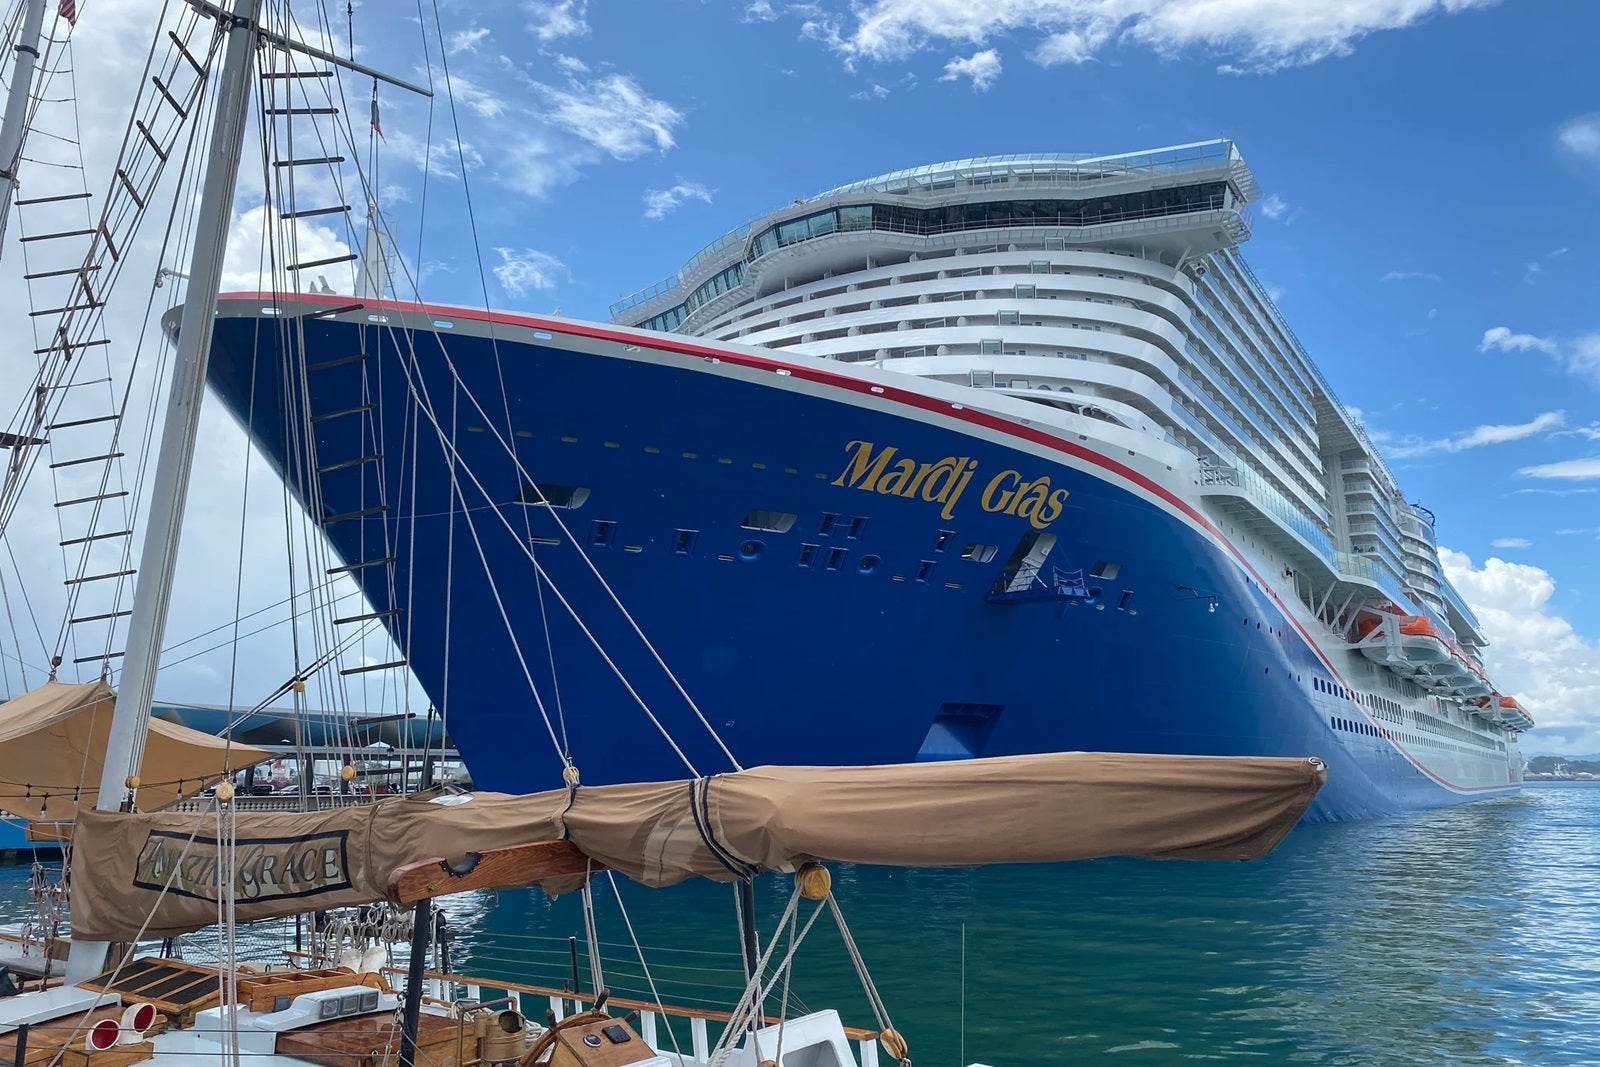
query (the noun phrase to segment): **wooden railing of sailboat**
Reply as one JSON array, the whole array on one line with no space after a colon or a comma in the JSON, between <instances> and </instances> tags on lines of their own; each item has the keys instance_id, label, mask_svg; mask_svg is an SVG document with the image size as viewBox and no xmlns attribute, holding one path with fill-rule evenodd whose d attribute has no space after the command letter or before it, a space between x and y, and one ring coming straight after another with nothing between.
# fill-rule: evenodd
<instances>
[{"instance_id":1,"label":"wooden railing of sailboat","mask_svg":"<svg viewBox=\"0 0 1600 1067\"><path fill-rule=\"evenodd\" d=\"M429 971L423 974L424 980L465 988L466 998L483 1002L487 991L489 1000L501 1000L500 993L513 1004L520 1003L520 995L546 997L556 1020L560 1021L594 1000L594 994L487 977ZM687 1019L690 1026L692 1047L685 1062L708 1063L711 1049L708 1023L731 1021L730 1012L696 1008L611 996L606 1002L608 1006L640 1012L639 1035L653 1048L657 1048L657 1024L659 1015ZM878 1031L844 1026L846 1037L858 1044L860 1067L878 1067ZM404 968L383 968L384 972L405 980ZM776 1025L781 1019L769 1016L763 1019L766 1025Z\"/></svg>"}]
</instances>

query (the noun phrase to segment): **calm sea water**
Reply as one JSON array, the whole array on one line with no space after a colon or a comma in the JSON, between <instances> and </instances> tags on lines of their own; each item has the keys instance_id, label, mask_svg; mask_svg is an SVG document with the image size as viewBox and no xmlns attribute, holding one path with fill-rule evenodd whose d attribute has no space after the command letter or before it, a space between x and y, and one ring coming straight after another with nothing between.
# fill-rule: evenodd
<instances>
[{"instance_id":1,"label":"calm sea water","mask_svg":"<svg viewBox=\"0 0 1600 1067\"><path fill-rule=\"evenodd\" d=\"M931 871L836 869L835 890L869 970L919 1066L1111 1063L1128 1067L1246 1058L1271 1064L1600 1064L1600 784L1531 784L1523 796L1397 820L1298 828L1275 854L1251 865L1107 861L1039 868ZM732 889L707 883L658 892L622 885L622 900L664 998L726 1007L740 981ZM461 969L536 982L558 982L570 972L567 938L583 929L578 900L521 891L456 900L450 907ZM849 1025L876 1025L831 918L822 917L799 953L791 1000L814 1007L838 1007ZM605 981L619 994L646 998L646 983L609 883L597 882L598 927ZM788 897L788 880L768 877L757 888L763 935L768 937ZM19 912L26 871L0 870L0 911Z\"/></svg>"}]
</instances>

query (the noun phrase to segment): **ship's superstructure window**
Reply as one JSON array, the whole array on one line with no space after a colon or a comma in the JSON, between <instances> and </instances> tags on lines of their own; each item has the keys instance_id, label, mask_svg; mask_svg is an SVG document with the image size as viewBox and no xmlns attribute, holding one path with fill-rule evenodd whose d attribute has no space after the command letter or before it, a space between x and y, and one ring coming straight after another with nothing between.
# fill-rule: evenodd
<instances>
[{"instance_id":1,"label":"ship's superstructure window","mask_svg":"<svg viewBox=\"0 0 1600 1067\"><path fill-rule=\"evenodd\" d=\"M545 483L532 482L525 485L517 499L519 503L546 506L554 508L577 509L588 499L590 492L588 488Z\"/></svg>"},{"instance_id":2,"label":"ship's superstructure window","mask_svg":"<svg viewBox=\"0 0 1600 1067\"><path fill-rule=\"evenodd\" d=\"M743 528L778 533L787 533L797 520L797 515L773 509L752 509L744 518L741 524Z\"/></svg>"},{"instance_id":3,"label":"ship's superstructure window","mask_svg":"<svg viewBox=\"0 0 1600 1067\"><path fill-rule=\"evenodd\" d=\"M700 531L688 529L679 529L674 532L674 554L687 556L692 554Z\"/></svg>"},{"instance_id":4,"label":"ship's superstructure window","mask_svg":"<svg viewBox=\"0 0 1600 1067\"><path fill-rule=\"evenodd\" d=\"M997 546L978 543L969 543L962 553L962 558L980 563L986 563L992 560L997 552Z\"/></svg>"},{"instance_id":5,"label":"ship's superstructure window","mask_svg":"<svg viewBox=\"0 0 1600 1067\"><path fill-rule=\"evenodd\" d=\"M617 526L617 522L613 520L597 520L593 523L591 535L591 543L597 547L608 547L613 543Z\"/></svg>"},{"instance_id":6,"label":"ship's superstructure window","mask_svg":"<svg viewBox=\"0 0 1600 1067\"><path fill-rule=\"evenodd\" d=\"M1107 580L1115 580L1120 572L1120 563L1104 561L1100 561L1095 563L1090 572L1091 577Z\"/></svg>"}]
</instances>

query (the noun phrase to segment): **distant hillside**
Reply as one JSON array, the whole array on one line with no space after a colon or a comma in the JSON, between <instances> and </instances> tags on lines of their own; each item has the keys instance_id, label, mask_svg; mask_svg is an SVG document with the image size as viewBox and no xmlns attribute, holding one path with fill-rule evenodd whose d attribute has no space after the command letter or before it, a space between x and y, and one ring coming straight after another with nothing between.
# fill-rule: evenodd
<instances>
[{"instance_id":1,"label":"distant hillside","mask_svg":"<svg viewBox=\"0 0 1600 1067\"><path fill-rule=\"evenodd\" d=\"M1564 765L1572 773L1584 772L1594 774L1600 774L1600 757L1587 759L1583 758L1554 756L1538 756L1528 760L1528 770L1537 773L1550 773L1556 770L1558 766Z\"/></svg>"}]
</instances>

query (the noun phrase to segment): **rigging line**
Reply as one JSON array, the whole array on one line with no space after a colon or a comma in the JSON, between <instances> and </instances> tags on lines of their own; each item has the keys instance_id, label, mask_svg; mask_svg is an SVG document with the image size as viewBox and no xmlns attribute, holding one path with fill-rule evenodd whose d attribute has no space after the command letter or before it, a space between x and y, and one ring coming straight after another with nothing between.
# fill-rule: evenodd
<instances>
[{"instance_id":1,"label":"rigging line","mask_svg":"<svg viewBox=\"0 0 1600 1067\"><path fill-rule=\"evenodd\" d=\"M558 588L552 583L551 592L558 598L601 657L658 731L696 778L700 774L648 705L618 667ZM506 619L498 588L489 568L470 512L466 512L467 525L478 551L490 589L501 609L502 619L506 622L507 632L547 727L551 724L542 702L528 675L520 644ZM515 539L516 534L469 466L461 462L459 456L452 454L450 458L452 475L451 482L453 491L460 492L454 472L458 464L484 499L491 503L490 510ZM407 377L412 396L422 401L421 407L427 415L442 443L446 438L428 399L425 380L418 393L417 380L412 379L408 364L402 363L407 369ZM520 542L525 553L537 572L542 572L542 567L534 556L531 544ZM553 728L550 733L555 744ZM418 380L422 374L418 367Z\"/></svg>"},{"instance_id":2,"label":"rigging line","mask_svg":"<svg viewBox=\"0 0 1600 1067\"><path fill-rule=\"evenodd\" d=\"M573 547L613 604L723 754L737 771L744 769L643 630L581 544L555 509L549 509L550 516L571 542ZM517 471L530 483L535 482L515 454L514 447L507 443L487 413L477 401L471 389L465 386L462 377L441 336L433 334L440 353L454 380L462 383L462 390L485 421L486 429L509 455ZM499 507L493 503L493 497L479 485L479 489L499 516ZM525 550L532 560L531 545L524 541ZM517 532L507 524L508 531L515 537ZM561 596L559 589L552 583L552 591Z\"/></svg>"},{"instance_id":3,"label":"rigging line","mask_svg":"<svg viewBox=\"0 0 1600 1067\"><path fill-rule=\"evenodd\" d=\"M137 373L140 357L144 349L144 339L148 335L155 299L153 289L144 311L144 322L127 375L127 380L121 403L115 407L118 417L113 433L111 451L116 451L116 447L120 442L122 430ZM163 351L158 357L156 378L152 383L151 415L146 427L144 446L148 452L156 399L159 394L160 370L165 364L165 355ZM173 207L169 213L168 229L163 238L161 255L164 256L170 244L174 229L172 223L179 209L179 198L175 198ZM194 142L199 124L190 133L190 140L180 160L180 174L187 173L189 160L193 157ZM92 532L98 526L103 502L96 501L89 522L89 528ZM93 543L87 543L80 557L78 576L82 575L88 564L88 556ZM110 482L112 464L108 464L103 472L99 492L105 493ZM115 639L116 625L114 621L107 629L107 643L104 651L109 652L111 642ZM135 501L142 495L143 471L136 481L133 497ZM123 552L124 568L131 559L132 544L130 539ZM116 604L119 609L123 592L123 583L119 582L115 596ZM130 504L124 500L123 515L125 522L130 518ZM120 275L120 268L113 266L113 280ZM92 329L99 321L98 315L85 330ZM116 470L119 475L119 485L126 484L120 480L121 465L117 463ZM108 349L106 360L108 371L110 366L109 346L104 346ZM76 603L75 594L71 599L72 604ZM63 638L58 635L58 644ZM109 203L105 211L109 212ZM89 255L93 257L93 248ZM64 620L63 629L67 626ZM75 368L71 376L76 374Z\"/></svg>"},{"instance_id":4,"label":"rigging line","mask_svg":"<svg viewBox=\"0 0 1600 1067\"><path fill-rule=\"evenodd\" d=\"M179 191L169 212L169 229L163 237L161 256L172 246L173 220L183 219L176 231L179 253L187 249L191 234L190 222L198 208L198 195L181 196L186 175L191 194L198 192L201 176L193 164L198 144L216 103L203 92L204 80L198 78L189 97L196 118L179 159ZM162 394L161 385L171 361L167 345L158 343L147 403L141 454L145 460L137 468L131 500L141 502L147 478L153 474L156 460L153 447ZM122 405L119 409L116 439L120 441L122 423L126 416L138 367L145 354L156 302L153 287L146 301L143 324L137 336ZM135 549L133 538L125 540L122 556L125 569L131 564ZM141 734L135 741L135 759L142 760L146 738ZM213 37L206 63L213 59L223 36L219 33ZM107 641L104 651L108 653L117 631L114 623L107 631ZM135 234L146 215L140 210L130 232ZM102 215L102 226L109 228L109 201ZM113 268L113 278L121 278L121 260ZM129 505L124 510L128 528L132 527ZM157 181L165 166L164 159L155 169ZM177 295L174 290L168 302L168 310L172 307ZM117 601L120 607L123 590L119 587ZM131 137L131 127L124 137Z\"/></svg>"},{"instance_id":5,"label":"rigging line","mask_svg":"<svg viewBox=\"0 0 1600 1067\"><path fill-rule=\"evenodd\" d=\"M544 594L544 578L536 571L535 578L535 586L551 675L553 696L566 761L571 764L571 752L560 688L559 678L551 631Z\"/></svg>"},{"instance_id":6,"label":"rigging line","mask_svg":"<svg viewBox=\"0 0 1600 1067\"><path fill-rule=\"evenodd\" d=\"M639 959L644 976L649 988L651 1000L660 1011L663 1018L667 1018L667 1012L645 958L645 954L636 936L613 872L608 869L606 873L630 939ZM666 1029L680 1063L684 1062L682 1052L672 1028L669 1024Z\"/></svg>"}]
</instances>

